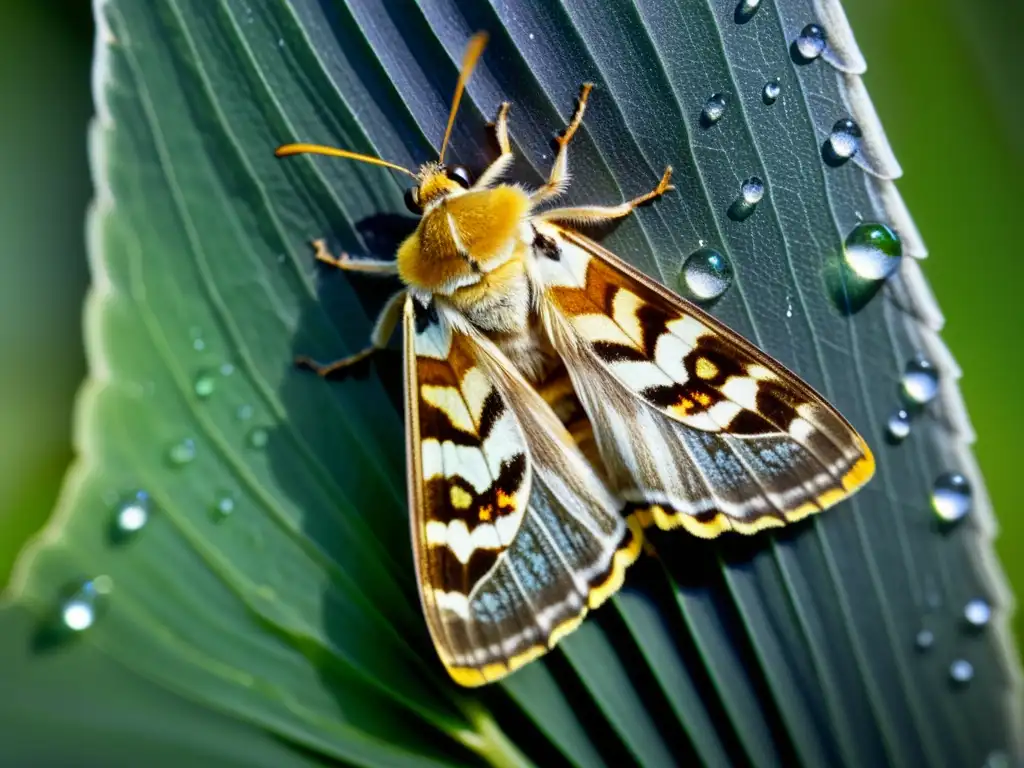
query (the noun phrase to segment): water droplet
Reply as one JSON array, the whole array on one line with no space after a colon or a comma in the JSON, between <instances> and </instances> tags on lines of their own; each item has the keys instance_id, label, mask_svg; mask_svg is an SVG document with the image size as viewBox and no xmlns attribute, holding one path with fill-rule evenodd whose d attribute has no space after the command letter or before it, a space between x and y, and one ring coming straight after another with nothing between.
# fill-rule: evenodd
<instances>
[{"instance_id":1,"label":"water droplet","mask_svg":"<svg viewBox=\"0 0 1024 768\"><path fill-rule=\"evenodd\" d=\"M168 452L168 457L171 463L178 466L183 466L193 461L196 455L196 449L194 441L190 438L185 438L171 447Z\"/></svg>"},{"instance_id":2,"label":"water droplet","mask_svg":"<svg viewBox=\"0 0 1024 768\"><path fill-rule=\"evenodd\" d=\"M194 382L194 391L197 397L201 399L207 399L214 393L216 386L216 381L213 375L204 372L197 376Z\"/></svg>"},{"instance_id":3,"label":"water droplet","mask_svg":"<svg viewBox=\"0 0 1024 768\"><path fill-rule=\"evenodd\" d=\"M973 678L974 672L973 666L969 661L962 659L957 659L950 664L949 671L950 677L955 683L962 684L967 684Z\"/></svg>"},{"instance_id":4,"label":"water droplet","mask_svg":"<svg viewBox=\"0 0 1024 768\"><path fill-rule=\"evenodd\" d=\"M257 427L250 431L247 440L250 447L257 449L261 449L265 447L269 441L269 433L265 428Z\"/></svg>"},{"instance_id":5,"label":"water droplet","mask_svg":"<svg viewBox=\"0 0 1024 768\"><path fill-rule=\"evenodd\" d=\"M983 768L1012 768L1012 764L1007 753L1001 750L994 750L987 755Z\"/></svg>"},{"instance_id":6,"label":"water droplet","mask_svg":"<svg viewBox=\"0 0 1024 768\"><path fill-rule=\"evenodd\" d=\"M226 377L231 375L234 373L235 369L234 365L229 362L225 362L220 366L219 371L221 375Z\"/></svg>"},{"instance_id":7,"label":"water droplet","mask_svg":"<svg viewBox=\"0 0 1024 768\"><path fill-rule=\"evenodd\" d=\"M687 258L682 269L679 282L682 289L697 301L709 301L719 298L729 287L733 278L733 270L727 259L719 252L710 248L700 248Z\"/></svg>"},{"instance_id":8,"label":"water droplet","mask_svg":"<svg viewBox=\"0 0 1024 768\"><path fill-rule=\"evenodd\" d=\"M909 436L911 429L911 421L908 412L904 409L898 409L891 414L887 423L887 435L890 443L897 444L902 442L905 438Z\"/></svg>"},{"instance_id":9,"label":"water droplet","mask_svg":"<svg viewBox=\"0 0 1024 768\"><path fill-rule=\"evenodd\" d=\"M845 118L837 121L833 126L828 139L828 144L832 154L839 160L845 160L853 156L859 148L862 135L859 126L851 119Z\"/></svg>"},{"instance_id":10,"label":"water droplet","mask_svg":"<svg viewBox=\"0 0 1024 768\"><path fill-rule=\"evenodd\" d=\"M932 494L932 505L935 512L942 521L949 522L959 521L971 511L972 501L972 494L970 484L961 473L950 472L939 475L934 484Z\"/></svg>"},{"instance_id":11,"label":"water droplet","mask_svg":"<svg viewBox=\"0 0 1024 768\"><path fill-rule=\"evenodd\" d=\"M781 86L778 79L773 79L773 80L766 82L762 91L762 101L767 105L771 105L775 103L781 92Z\"/></svg>"},{"instance_id":12,"label":"water droplet","mask_svg":"<svg viewBox=\"0 0 1024 768\"><path fill-rule=\"evenodd\" d=\"M763 197L765 189L763 183L760 178L754 176L745 180L741 185L740 194L731 205L727 212L729 217L735 221L742 221L749 217L755 210L758 204Z\"/></svg>"},{"instance_id":13,"label":"water droplet","mask_svg":"<svg viewBox=\"0 0 1024 768\"><path fill-rule=\"evenodd\" d=\"M756 14L759 9L761 4L761 0L739 0L734 13L734 19L736 23L742 24L747 22Z\"/></svg>"},{"instance_id":14,"label":"water droplet","mask_svg":"<svg viewBox=\"0 0 1024 768\"><path fill-rule=\"evenodd\" d=\"M724 94L720 93L715 93L708 99L703 108L701 115L701 125L706 128L718 122L724 114L727 104L727 100Z\"/></svg>"},{"instance_id":15,"label":"water droplet","mask_svg":"<svg viewBox=\"0 0 1024 768\"><path fill-rule=\"evenodd\" d=\"M824 51L827 37L825 31L818 25L813 23L805 26L793 44L799 63L808 63L818 58Z\"/></svg>"},{"instance_id":16,"label":"water droplet","mask_svg":"<svg viewBox=\"0 0 1024 768\"><path fill-rule=\"evenodd\" d=\"M749 205L756 205L762 198L764 194L764 187L763 183L758 177L754 176L744 181L741 187L741 195L745 203Z\"/></svg>"},{"instance_id":17,"label":"water droplet","mask_svg":"<svg viewBox=\"0 0 1024 768\"><path fill-rule=\"evenodd\" d=\"M80 632L86 630L94 624L101 606L101 602L111 591L113 584L109 576L101 575L84 582L62 603L60 611L61 621L66 628L74 632Z\"/></svg>"},{"instance_id":18,"label":"water droplet","mask_svg":"<svg viewBox=\"0 0 1024 768\"><path fill-rule=\"evenodd\" d=\"M215 522L221 522L232 514L235 509L235 499L230 495L224 494L215 501L212 511Z\"/></svg>"},{"instance_id":19,"label":"water droplet","mask_svg":"<svg viewBox=\"0 0 1024 768\"><path fill-rule=\"evenodd\" d=\"M240 420L244 421L249 419L253 416L254 410L252 406L247 404L243 404L236 409L236 417Z\"/></svg>"},{"instance_id":20,"label":"water droplet","mask_svg":"<svg viewBox=\"0 0 1024 768\"><path fill-rule=\"evenodd\" d=\"M115 538L122 539L130 537L142 529L148 522L151 512L152 502L148 493L144 491L138 491L117 506L113 521Z\"/></svg>"},{"instance_id":21,"label":"water droplet","mask_svg":"<svg viewBox=\"0 0 1024 768\"><path fill-rule=\"evenodd\" d=\"M930 649L934 643L934 635L932 631L927 629L921 629L915 637L915 645L919 650L924 651Z\"/></svg>"},{"instance_id":22,"label":"water droplet","mask_svg":"<svg viewBox=\"0 0 1024 768\"><path fill-rule=\"evenodd\" d=\"M991 618L991 608L987 602L981 599L972 599L964 606L964 618L972 627L979 628L986 626Z\"/></svg>"},{"instance_id":23,"label":"water droplet","mask_svg":"<svg viewBox=\"0 0 1024 768\"><path fill-rule=\"evenodd\" d=\"M885 224L874 222L866 222L855 225L844 240L844 261L858 277L870 280L882 280L887 278L897 270L902 260L902 244L898 235Z\"/></svg>"},{"instance_id":24,"label":"water droplet","mask_svg":"<svg viewBox=\"0 0 1024 768\"><path fill-rule=\"evenodd\" d=\"M201 351L205 349L205 342L202 338L198 338L193 340L192 346L195 351Z\"/></svg>"},{"instance_id":25,"label":"water droplet","mask_svg":"<svg viewBox=\"0 0 1024 768\"><path fill-rule=\"evenodd\" d=\"M919 353L913 357L906 365L901 381L901 395L908 405L915 407L923 406L935 398L938 393L939 383L939 376L938 372L930 361Z\"/></svg>"}]
</instances>

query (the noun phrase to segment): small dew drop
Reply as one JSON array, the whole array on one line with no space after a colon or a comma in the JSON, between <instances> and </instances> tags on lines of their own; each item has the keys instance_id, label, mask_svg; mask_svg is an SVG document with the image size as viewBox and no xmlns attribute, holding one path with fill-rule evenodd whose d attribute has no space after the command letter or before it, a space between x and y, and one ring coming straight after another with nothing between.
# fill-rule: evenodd
<instances>
[{"instance_id":1,"label":"small dew drop","mask_svg":"<svg viewBox=\"0 0 1024 768\"><path fill-rule=\"evenodd\" d=\"M931 648L935 640L933 632L927 629L921 629L915 637L915 645L918 650L925 651Z\"/></svg>"},{"instance_id":2,"label":"small dew drop","mask_svg":"<svg viewBox=\"0 0 1024 768\"><path fill-rule=\"evenodd\" d=\"M535 34L533 33L529 33L528 37L531 41L535 39Z\"/></svg>"},{"instance_id":3,"label":"small dew drop","mask_svg":"<svg viewBox=\"0 0 1024 768\"><path fill-rule=\"evenodd\" d=\"M701 115L701 122L704 127L708 127L718 122L724 114L727 106L727 100L724 94L720 93L715 93L709 97L703 108Z\"/></svg>"},{"instance_id":4,"label":"small dew drop","mask_svg":"<svg viewBox=\"0 0 1024 768\"><path fill-rule=\"evenodd\" d=\"M970 682L974 675L973 665L969 661L962 659L957 659L950 664L949 671L950 677L952 681L958 684L964 685Z\"/></svg>"},{"instance_id":5,"label":"small dew drop","mask_svg":"<svg viewBox=\"0 0 1024 768\"><path fill-rule=\"evenodd\" d=\"M734 19L736 23L742 24L747 22L756 14L760 7L762 0L739 0L735 9L734 15Z\"/></svg>"},{"instance_id":6,"label":"small dew drop","mask_svg":"<svg viewBox=\"0 0 1024 768\"><path fill-rule=\"evenodd\" d=\"M959 521L971 511L972 501L972 493L970 485L966 478L960 473L950 472L939 476L934 483L931 500L934 511L942 521L950 523Z\"/></svg>"},{"instance_id":7,"label":"small dew drop","mask_svg":"<svg viewBox=\"0 0 1024 768\"><path fill-rule=\"evenodd\" d=\"M133 535L142 529L148 522L151 512L151 500L149 494L144 491L138 491L118 506L115 512L114 521L115 532L123 537Z\"/></svg>"},{"instance_id":8,"label":"small dew drop","mask_svg":"<svg viewBox=\"0 0 1024 768\"><path fill-rule=\"evenodd\" d=\"M110 577L101 575L82 583L63 603L60 610L61 621L68 630L75 632L81 632L91 627L95 623L102 599L109 594L113 586Z\"/></svg>"},{"instance_id":9,"label":"small dew drop","mask_svg":"<svg viewBox=\"0 0 1024 768\"><path fill-rule=\"evenodd\" d=\"M233 497L225 493L217 499L214 504L212 510L212 514L215 522L221 522L232 514L235 509L235 501Z\"/></svg>"},{"instance_id":10,"label":"small dew drop","mask_svg":"<svg viewBox=\"0 0 1024 768\"><path fill-rule=\"evenodd\" d=\"M236 416L239 420L244 421L248 420L253 417L254 410L252 406L247 404L243 404L236 409Z\"/></svg>"},{"instance_id":11,"label":"small dew drop","mask_svg":"<svg viewBox=\"0 0 1024 768\"><path fill-rule=\"evenodd\" d=\"M764 185L760 178L754 176L744 181L741 187L741 197L745 203L752 206L757 204L763 198L764 192Z\"/></svg>"},{"instance_id":12,"label":"small dew drop","mask_svg":"<svg viewBox=\"0 0 1024 768\"><path fill-rule=\"evenodd\" d=\"M935 398L938 393L939 383L939 377L938 372L930 361L919 353L913 357L906 365L901 381L901 393L905 401L912 407L919 407L925 405Z\"/></svg>"},{"instance_id":13,"label":"small dew drop","mask_svg":"<svg viewBox=\"0 0 1024 768\"><path fill-rule=\"evenodd\" d=\"M204 372L197 376L194 382L193 387L196 396L202 399L207 399L212 396L216 388L216 380L212 374Z\"/></svg>"},{"instance_id":14,"label":"small dew drop","mask_svg":"<svg viewBox=\"0 0 1024 768\"><path fill-rule=\"evenodd\" d=\"M727 212L728 217L735 221L743 221L753 214L765 191L763 183L760 178L755 176L747 179L742 183L739 195L730 206Z\"/></svg>"},{"instance_id":15,"label":"small dew drop","mask_svg":"<svg viewBox=\"0 0 1024 768\"><path fill-rule=\"evenodd\" d=\"M685 260L679 279L680 287L691 297L699 301L711 301L719 298L730 287L733 277L733 270L727 259L716 250L704 247L694 252Z\"/></svg>"},{"instance_id":16,"label":"small dew drop","mask_svg":"<svg viewBox=\"0 0 1024 768\"><path fill-rule=\"evenodd\" d=\"M173 465L179 466L183 466L193 461L196 455L196 449L194 441L190 438L186 438L172 446L168 452L168 458Z\"/></svg>"},{"instance_id":17,"label":"small dew drop","mask_svg":"<svg viewBox=\"0 0 1024 768\"><path fill-rule=\"evenodd\" d=\"M794 45L797 53L804 63L810 62L816 59L823 53L826 43L826 33L819 25L811 23L805 26L795 41Z\"/></svg>"},{"instance_id":18,"label":"small dew drop","mask_svg":"<svg viewBox=\"0 0 1024 768\"><path fill-rule=\"evenodd\" d=\"M911 431L911 423L910 416L905 409L898 409L891 414L887 423L887 436L890 443L897 444L903 442L909 435Z\"/></svg>"},{"instance_id":19,"label":"small dew drop","mask_svg":"<svg viewBox=\"0 0 1024 768\"><path fill-rule=\"evenodd\" d=\"M260 427L256 427L249 432L247 440L248 444L251 448L258 449L264 448L269 443L269 432L264 428Z\"/></svg>"},{"instance_id":20,"label":"small dew drop","mask_svg":"<svg viewBox=\"0 0 1024 768\"><path fill-rule=\"evenodd\" d=\"M850 158L858 151L862 135L859 127L856 122L849 118L845 118L837 121L833 126L828 139L830 151L836 158L842 160Z\"/></svg>"},{"instance_id":21,"label":"small dew drop","mask_svg":"<svg viewBox=\"0 0 1024 768\"><path fill-rule=\"evenodd\" d=\"M775 103L781 92L781 86L778 79L773 79L773 80L766 82L762 91L762 100L764 104L771 105Z\"/></svg>"},{"instance_id":22,"label":"small dew drop","mask_svg":"<svg viewBox=\"0 0 1024 768\"><path fill-rule=\"evenodd\" d=\"M855 225L844 241L844 261L856 275L867 280L882 280L887 278L899 268L902 258L902 243L898 235L885 224L874 222L865 222Z\"/></svg>"},{"instance_id":23,"label":"small dew drop","mask_svg":"<svg viewBox=\"0 0 1024 768\"><path fill-rule=\"evenodd\" d=\"M981 628L987 625L991 617L991 608L987 602L981 599L972 599L964 606L964 617L968 624L976 628Z\"/></svg>"},{"instance_id":24,"label":"small dew drop","mask_svg":"<svg viewBox=\"0 0 1024 768\"><path fill-rule=\"evenodd\" d=\"M220 366L219 371L221 375L225 377L229 376L233 374L235 370L235 368L233 364L229 362L225 362Z\"/></svg>"},{"instance_id":25,"label":"small dew drop","mask_svg":"<svg viewBox=\"0 0 1024 768\"><path fill-rule=\"evenodd\" d=\"M203 351L205 348L205 341L201 338L197 338L193 340L192 346L195 351Z\"/></svg>"}]
</instances>

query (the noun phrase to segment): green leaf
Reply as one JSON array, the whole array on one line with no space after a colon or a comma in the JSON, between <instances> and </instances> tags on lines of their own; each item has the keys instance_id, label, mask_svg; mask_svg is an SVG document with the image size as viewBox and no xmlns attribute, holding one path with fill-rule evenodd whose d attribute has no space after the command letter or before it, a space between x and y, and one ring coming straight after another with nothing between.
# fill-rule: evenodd
<instances>
[{"instance_id":1,"label":"green leaf","mask_svg":"<svg viewBox=\"0 0 1024 768\"><path fill-rule=\"evenodd\" d=\"M605 763L978 765L995 750L1015 753L1019 674L1004 620L1009 601L991 552L991 512L967 445L970 434L956 386L957 371L936 333L939 317L916 262L925 251L891 181L899 172L858 78L863 63L836 2L777 0L749 13L729 2L422 3L160 0L150 3L97 2L96 123L91 141L98 196L89 231L94 281L85 324L92 376L78 404L79 455L49 529L21 559L11 594L39 615L32 666L84 649L221 716L202 732L214 762L219 728L225 741L252 727L294 749L296 759L363 765ZM708 244L727 256L737 277L712 312L809 380L862 431L878 456L878 476L849 503L780 534L707 543L676 534L655 538L660 557L635 568L628 588L546 659L484 691L463 691L446 680L420 616L409 552L397 355L386 356L361 376L329 384L292 368L296 353L327 359L360 349L388 287L315 268L307 240L326 235L333 246L385 257L411 228L394 175L373 166L320 159L274 160L273 147L292 139L330 143L410 166L435 157L465 40L479 28L492 38L457 121L449 157L479 169L494 155L484 126L502 100L510 99L518 181L538 184L581 81L597 82L583 130L572 146L572 201L613 202L651 188L665 163L674 165L676 192L637 213L604 238L611 249L673 286L687 255ZM860 220L888 222L901 236L905 255L898 276L866 290L840 263L843 238ZM884 439L904 366L919 351L940 370L940 396L914 417L911 436L897 446ZM953 529L938 530L928 496L936 476L951 469L968 475L974 491L972 516ZM113 590L96 597L94 623L78 637L57 631L73 591L86 582ZM863 133L858 154L844 163L828 156L828 130L841 117L854 117ZM829 47L818 60L802 61L792 42L812 19L827 29ZM143 490L150 520L131 537L116 530L117 511ZM981 632L964 628L963 605L977 596L995 605L995 620ZM762 179L765 197L737 216L741 182ZM954 687L948 667L960 657L974 665L971 683ZM714 92L728 103L719 121L701 121L701 109ZM777 77L781 96L766 105L762 86ZM931 650L914 649L921 628L935 633ZM148 699L154 719L168 704Z\"/></svg>"}]
</instances>

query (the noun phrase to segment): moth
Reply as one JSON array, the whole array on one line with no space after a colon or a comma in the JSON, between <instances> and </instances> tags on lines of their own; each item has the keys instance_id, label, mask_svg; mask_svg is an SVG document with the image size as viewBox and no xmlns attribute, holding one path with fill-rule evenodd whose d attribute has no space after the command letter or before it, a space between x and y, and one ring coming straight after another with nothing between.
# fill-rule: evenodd
<instances>
[{"instance_id":1,"label":"moth","mask_svg":"<svg viewBox=\"0 0 1024 768\"><path fill-rule=\"evenodd\" d=\"M509 102L500 106L494 126L500 154L473 182L464 168L444 164L446 148L466 83L487 41L482 32L469 40L438 159L413 171L375 157L319 145L290 143L277 149L277 156L316 153L382 165L413 177L405 202L422 219L391 261L332 254L316 240L316 258L340 269L399 277L403 286L384 306L365 350L326 365L302 357L299 362L326 377L384 348L400 321L404 332L407 465L415 564L425 618L439 657L455 682L473 687L497 680L548 651L621 586L625 571L641 554L645 528L682 529L706 539L730 530L745 534L791 523L835 504L868 482L874 471L873 455L860 435L830 404L792 372L705 312L651 279L572 227L617 220L672 189L670 166L652 191L612 206L547 207L568 185L567 149L583 118L592 85L583 84L574 113L560 137L548 181L533 191L499 181L514 159L508 135Z\"/></svg>"}]
</instances>

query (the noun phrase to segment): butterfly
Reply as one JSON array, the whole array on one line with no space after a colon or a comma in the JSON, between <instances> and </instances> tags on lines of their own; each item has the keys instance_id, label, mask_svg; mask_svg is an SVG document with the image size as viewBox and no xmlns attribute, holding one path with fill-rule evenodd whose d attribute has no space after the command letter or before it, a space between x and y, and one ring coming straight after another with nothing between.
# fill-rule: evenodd
<instances>
[{"instance_id":1,"label":"butterfly","mask_svg":"<svg viewBox=\"0 0 1024 768\"><path fill-rule=\"evenodd\" d=\"M617 220L672 189L670 166L652 191L614 206L544 207L567 189L567 148L581 123L592 86L584 84L573 116L560 136L548 181L533 191L499 181L514 159L508 136L509 103L501 104L494 126L501 155L473 181L464 168L444 164L445 150L466 83L487 42L483 32L469 40L438 159L413 171L375 157L313 144L288 144L277 149L278 156L315 153L378 164L413 177L405 202L422 219L391 261L330 254L323 241L314 241L317 259L341 269L398 277L404 286L384 306L365 350L327 365L302 357L298 362L326 377L381 350L400 323L404 334L407 465L415 565L426 622L441 661L455 682L470 687L498 680L548 651L621 586L626 570L641 554L646 528L682 529L708 539L730 530L748 534L799 520L844 500L872 477L873 457L861 435L823 398L783 365L688 301L652 280L574 228Z\"/></svg>"}]
</instances>

